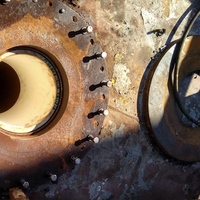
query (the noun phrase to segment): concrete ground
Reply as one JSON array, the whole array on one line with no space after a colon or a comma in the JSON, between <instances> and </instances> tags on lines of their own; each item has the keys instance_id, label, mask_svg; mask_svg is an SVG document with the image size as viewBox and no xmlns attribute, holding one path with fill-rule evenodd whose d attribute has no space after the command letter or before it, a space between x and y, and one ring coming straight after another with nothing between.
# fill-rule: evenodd
<instances>
[{"instance_id":1,"label":"concrete ground","mask_svg":"<svg viewBox=\"0 0 200 200\"><path fill-rule=\"evenodd\" d=\"M26 192L30 199L95 200L185 200L197 199L200 193L200 163L186 163L180 162L171 158L161 151L154 142L150 135L141 112L143 106L141 101L145 79L144 74L148 71L147 67L151 61L165 46L176 39L180 38L186 24L191 17L189 11L195 9L194 2L187 0L118 0L84 0L78 1L72 0L73 5L66 3L82 15L90 20L97 38L108 55L106 59L110 78L113 82L113 86L110 90L109 102L108 109L110 114L106 117L100 137L100 143L95 145L88 151L81 164L76 166L72 171L67 172L61 176L56 184L49 183L30 190ZM165 33L159 36L151 32L156 29L166 29ZM200 29L197 22L191 32L196 34L200 33Z\"/></svg>"}]
</instances>

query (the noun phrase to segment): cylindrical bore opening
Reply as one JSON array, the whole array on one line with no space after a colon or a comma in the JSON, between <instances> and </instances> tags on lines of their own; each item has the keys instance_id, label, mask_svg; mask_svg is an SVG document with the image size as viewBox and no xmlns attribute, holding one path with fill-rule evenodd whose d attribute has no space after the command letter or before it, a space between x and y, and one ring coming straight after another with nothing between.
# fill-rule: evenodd
<instances>
[{"instance_id":1,"label":"cylindrical bore opening","mask_svg":"<svg viewBox=\"0 0 200 200\"><path fill-rule=\"evenodd\" d=\"M18 76L16 72L12 67L7 64L3 62L0 62L0 113L2 113L10 109L16 102L19 96L20 90L20 81Z\"/></svg>"},{"instance_id":2,"label":"cylindrical bore opening","mask_svg":"<svg viewBox=\"0 0 200 200\"><path fill-rule=\"evenodd\" d=\"M34 56L25 54L12 54L8 56L2 56L2 60L0 63L0 70L1 74L0 89L1 96L0 105L0 127L5 130L14 133L26 133L31 131L48 116L52 109L54 105L56 97L56 85L55 80L53 74L45 62Z\"/></svg>"}]
</instances>

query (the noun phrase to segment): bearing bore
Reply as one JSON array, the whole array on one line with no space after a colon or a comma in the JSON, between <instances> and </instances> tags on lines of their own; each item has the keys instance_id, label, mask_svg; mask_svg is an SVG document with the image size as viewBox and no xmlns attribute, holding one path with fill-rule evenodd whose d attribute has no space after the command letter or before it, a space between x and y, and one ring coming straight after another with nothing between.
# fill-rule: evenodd
<instances>
[{"instance_id":1,"label":"bearing bore","mask_svg":"<svg viewBox=\"0 0 200 200\"><path fill-rule=\"evenodd\" d=\"M54 126L59 119L57 119L52 125L51 123L55 117L58 112L62 101L63 93L63 81L62 76L59 71L59 68L63 66L57 61L58 66L54 63L55 58L48 52L47 56L40 48L40 50L35 47L21 46L10 49L5 53L1 55L1 60L0 65L6 65L5 60L9 58L9 57L13 59L12 65L16 65L17 62L19 66L26 65L23 69L23 74L26 74L26 69L27 70L31 70L28 68L32 67L33 72L36 71L36 66L42 64L42 66L48 67L50 71L49 72L47 68L46 75L47 73L51 76L52 82L49 89L51 93L53 99L54 103L50 106L49 111L45 110L45 118L43 115L41 120L38 123L28 127L13 127L12 125L2 126L3 132L10 135L15 136L26 136L36 134L34 135L38 136L41 130L48 126ZM1 113L6 111L10 109L10 115L14 118L14 123L16 118L21 117L22 114L19 111L23 112L22 107L19 106L19 110L15 115L11 109L17 104L19 99L20 89L23 85L23 83L21 87L18 75L15 79L17 80L12 89L11 93L16 93L14 98L12 94L8 100L8 95L7 93L7 98L5 102L1 104ZM44 87L42 85L42 90L36 92L36 95L33 94L33 90L37 88L34 84L30 89L30 95L32 95L31 99L34 101L34 109L39 105L35 101L35 96L39 95L43 95L44 91ZM38 83L38 77L35 77L34 82L41 86L40 84L44 85L43 80L44 82L44 77L40 77L43 79L41 83ZM10 76L14 73L17 75L15 70L10 72L4 72ZM4 77L6 86L10 79L9 77ZM43 105L42 99L47 99L48 96L44 96L40 98L40 101ZM26 119L30 113L29 108L23 108L28 110ZM9 68L13 70L12 66L6 66L5 69ZM21 61L27 59L27 62L21 63ZM10 102L10 108L8 107L7 102ZM66 107L67 101L62 103L65 103L64 107ZM32 73L30 77L35 76ZM65 90L67 93L70 91ZM48 91L45 92L49 95ZM31 79L27 80L31 82ZM4 91L8 91L9 88ZM35 115L39 115L36 112ZM22 92L21 96L24 94ZM27 99L24 100L27 102ZM35 61L36 63L32 62Z\"/></svg>"}]
</instances>

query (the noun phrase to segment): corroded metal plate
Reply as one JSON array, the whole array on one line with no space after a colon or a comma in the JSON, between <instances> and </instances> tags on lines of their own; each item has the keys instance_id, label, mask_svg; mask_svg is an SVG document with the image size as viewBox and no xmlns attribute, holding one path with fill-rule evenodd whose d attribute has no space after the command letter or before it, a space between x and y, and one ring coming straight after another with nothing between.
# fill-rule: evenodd
<instances>
[{"instance_id":1,"label":"corroded metal plate","mask_svg":"<svg viewBox=\"0 0 200 200\"><path fill-rule=\"evenodd\" d=\"M58 103L59 109L57 113L48 125L44 128L28 137L14 137L4 133L0 129L0 187L5 188L10 188L15 186L19 186L18 179L24 177L30 184L30 186L35 186L49 180L45 175L47 171L51 171L59 176L75 166L70 161L71 155L78 155L81 159L87 149L93 144L88 142L75 146L76 141L81 140L90 134L97 136L99 133L105 116L97 115L90 119L88 118L88 114L107 107L108 97L109 92L107 87L97 87L93 92L89 89L91 85L96 85L108 78L105 59L101 58L97 59L91 56L103 52L100 46L95 40L93 33L82 34L80 30L90 24L61 2L55 1L47 1L41 0L36 3L30 0L26 1L12 1L5 5L0 5L0 55L14 48L27 46L41 51L45 53L50 53L55 63L58 67L61 83L62 97ZM84 57L92 57L86 62Z\"/></svg>"}]
</instances>

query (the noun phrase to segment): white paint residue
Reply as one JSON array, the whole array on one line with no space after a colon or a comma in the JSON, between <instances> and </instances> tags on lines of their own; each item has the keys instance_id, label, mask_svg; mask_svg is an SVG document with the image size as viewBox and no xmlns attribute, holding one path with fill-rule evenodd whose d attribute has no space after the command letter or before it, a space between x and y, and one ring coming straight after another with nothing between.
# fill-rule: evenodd
<instances>
[{"instance_id":1,"label":"white paint residue","mask_svg":"<svg viewBox=\"0 0 200 200\"><path fill-rule=\"evenodd\" d=\"M113 77L115 81L114 87L117 92L117 93L122 94L127 94L129 90L129 87L131 83L131 81L129 77L127 75L130 71L126 66L120 63L119 64L115 64L114 69Z\"/></svg>"}]
</instances>

